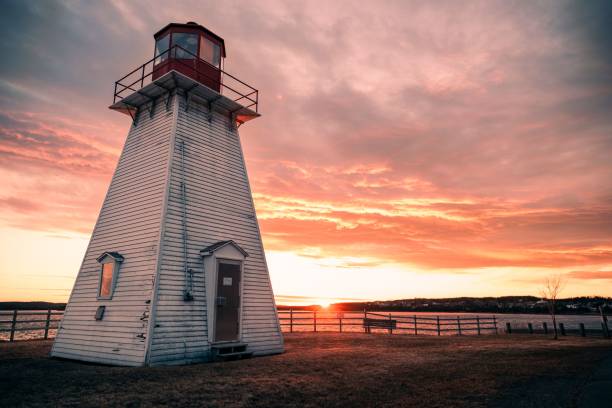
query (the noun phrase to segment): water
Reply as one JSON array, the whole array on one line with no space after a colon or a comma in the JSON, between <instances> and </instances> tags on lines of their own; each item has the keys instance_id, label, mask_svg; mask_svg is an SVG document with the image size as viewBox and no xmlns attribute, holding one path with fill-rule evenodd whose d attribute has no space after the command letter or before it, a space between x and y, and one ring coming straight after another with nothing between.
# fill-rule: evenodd
<instances>
[{"instance_id":1,"label":"water","mask_svg":"<svg viewBox=\"0 0 612 408\"><path fill-rule=\"evenodd\" d=\"M46 323L47 310L30 310L32 311L18 310L16 329L26 329L22 331L15 331L14 340L21 340L42 339L44 336L44 328ZM10 338L10 331L3 330L10 330L12 323L13 311L0 311L0 341L8 341ZM56 329L63 314L52 314L50 320L49 331L48 335L50 339L56 335ZM58 313L56 310L52 313ZM34 329L38 327L43 329Z\"/></svg>"},{"instance_id":2,"label":"water","mask_svg":"<svg viewBox=\"0 0 612 408\"><path fill-rule=\"evenodd\" d=\"M491 321L494 315L499 333L504 332L507 322L511 323L513 329L527 329L528 323L532 323L535 331L542 331L542 322L546 322L549 329L553 329L550 315L516 314L459 313L401 312L392 312L393 318L398 320L396 332L403 333L414 333L413 319L416 314L418 320L417 331L421 334L437 334L437 316L441 319L441 334L457 335L457 317L464 319L473 319L469 321L461 320L461 326L462 332L468 334L476 334L476 317L480 317L480 327L483 334L495 332ZM340 327L339 316L342 316L342 331L351 332L363 332L363 312L345 312L317 311L317 331L339 331ZM19 311L17 327L27 329L15 332L15 340L41 339L44 335L44 329L28 330L28 328L45 327L46 311ZM557 317L557 323L563 323L568 331L578 330L580 323L584 323L586 330L601 330L601 318L596 315L561 315ZM314 326L313 312L293 311L293 332L304 332L313 331ZM11 329L12 311L0 311L0 330ZM288 319L290 315L289 310L279 310L283 332L288 332L290 328ZM62 316L52 314L49 333L49 338L53 338L56 333L56 328ZM389 312L368 312L368 317L380 319L388 318ZM0 341L9 340L10 332L6 331L0 331ZM38 322L23 323L31 320L41 320Z\"/></svg>"},{"instance_id":3,"label":"water","mask_svg":"<svg viewBox=\"0 0 612 408\"><path fill-rule=\"evenodd\" d=\"M542 331L543 322L547 323L549 330L552 330L552 318L548 315L520 314L461 313L401 312L391 312L393 319L397 319L397 329L400 333L405 332L414 333L414 315L418 318L417 331L421 330L421 334L437 334L437 323L435 319L440 318L442 334L457 334L457 317L462 319L460 325L463 333L476 333L477 327L476 319L478 316L482 333L495 333L493 322L493 316L499 333L504 332L507 322L511 323L513 329L526 329L531 322L535 331ZM340 325L339 317L342 316L342 331L353 332L363 332L364 312L345 312L317 311L317 331L339 331ZM587 330L601 330L601 317L596 315L558 315L557 323L563 323L567 330L578 330L580 322L584 324ZM313 312L293 311L293 332L313 331L314 327ZM280 310L279 314L283 331L288 332L290 328L289 318L291 313L287 310ZM381 319L388 318L390 312L368 312L368 318L374 318Z\"/></svg>"}]
</instances>

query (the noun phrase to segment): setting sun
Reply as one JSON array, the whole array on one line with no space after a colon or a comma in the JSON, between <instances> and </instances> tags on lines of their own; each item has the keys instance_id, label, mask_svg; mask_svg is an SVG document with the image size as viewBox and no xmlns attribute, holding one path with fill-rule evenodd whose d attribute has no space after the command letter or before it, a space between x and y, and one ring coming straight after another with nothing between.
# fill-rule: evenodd
<instances>
[{"instance_id":1,"label":"setting sun","mask_svg":"<svg viewBox=\"0 0 612 408\"><path fill-rule=\"evenodd\" d=\"M330 300L326 299L319 299L317 302L320 307L326 309L330 306L332 302Z\"/></svg>"}]
</instances>

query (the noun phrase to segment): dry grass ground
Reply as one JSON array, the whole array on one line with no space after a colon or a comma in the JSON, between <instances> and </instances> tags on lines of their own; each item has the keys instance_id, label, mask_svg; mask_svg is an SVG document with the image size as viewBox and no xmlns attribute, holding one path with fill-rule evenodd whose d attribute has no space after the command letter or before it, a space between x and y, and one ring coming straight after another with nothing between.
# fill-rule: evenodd
<instances>
[{"instance_id":1,"label":"dry grass ground","mask_svg":"<svg viewBox=\"0 0 612 408\"><path fill-rule=\"evenodd\" d=\"M179 367L125 368L91 365L47 358L51 342L39 341L0 344L0 407L35 406L152 406L162 405L175 407L226 406L302 407L307 406L412 406L416 407L545 406L574 406L580 393L594 368L603 358L612 354L612 342L598 339L566 338L556 341L541 336L422 337L377 335L309 333L286 335L286 354L230 362L192 365Z\"/></svg>"}]
</instances>

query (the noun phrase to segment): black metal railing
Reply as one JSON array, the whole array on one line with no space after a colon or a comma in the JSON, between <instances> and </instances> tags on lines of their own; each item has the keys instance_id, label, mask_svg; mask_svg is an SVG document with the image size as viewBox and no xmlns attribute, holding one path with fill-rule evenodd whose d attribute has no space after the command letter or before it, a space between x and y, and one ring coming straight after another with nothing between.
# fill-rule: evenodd
<instances>
[{"instance_id":1,"label":"black metal railing","mask_svg":"<svg viewBox=\"0 0 612 408\"><path fill-rule=\"evenodd\" d=\"M179 45L174 45L165 51L157 55L115 82L114 96L113 103L120 101L126 97L128 92L132 93L137 92L152 81L154 73L161 68L161 65L171 60L173 64L181 66L193 72L196 76L205 78L220 86L220 93L245 107L258 112L258 90L241 80L204 60ZM220 77L213 77L210 72L212 67L214 73L220 73ZM181 58L175 57L180 50ZM200 69L207 66L208 70ZM182 57L186 55L190 58Z\"/></svg>"}]
</instances>

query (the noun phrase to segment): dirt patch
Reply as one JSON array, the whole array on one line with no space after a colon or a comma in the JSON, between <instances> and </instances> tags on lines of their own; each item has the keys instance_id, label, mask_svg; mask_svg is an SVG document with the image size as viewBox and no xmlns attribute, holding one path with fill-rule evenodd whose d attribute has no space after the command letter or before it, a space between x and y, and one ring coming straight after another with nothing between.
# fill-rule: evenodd
<instances>
[{"instance_id":1,"label":"dirt patch","mask_svg":"<svg viewBox=\"0 0 612 408\"><path fill-rule=\"evenodd\" d=\"M535 395L543 396L539 401L554 401L543 395L542 390L554 390L555 406L571 406L592 369L607 355L611 354L611 341L575 338L556 341L537 336L427 337L350 334L309 333L286 335L286 354L240 361L172 367L134 368L100 366L47 358L51 341L35 341L0 344L0 406L163 406L184 407L205 406L264 406L268 407L339 406L364 406L475 407L496 405L529 406Z\"/></svg>"}]
</instances>

